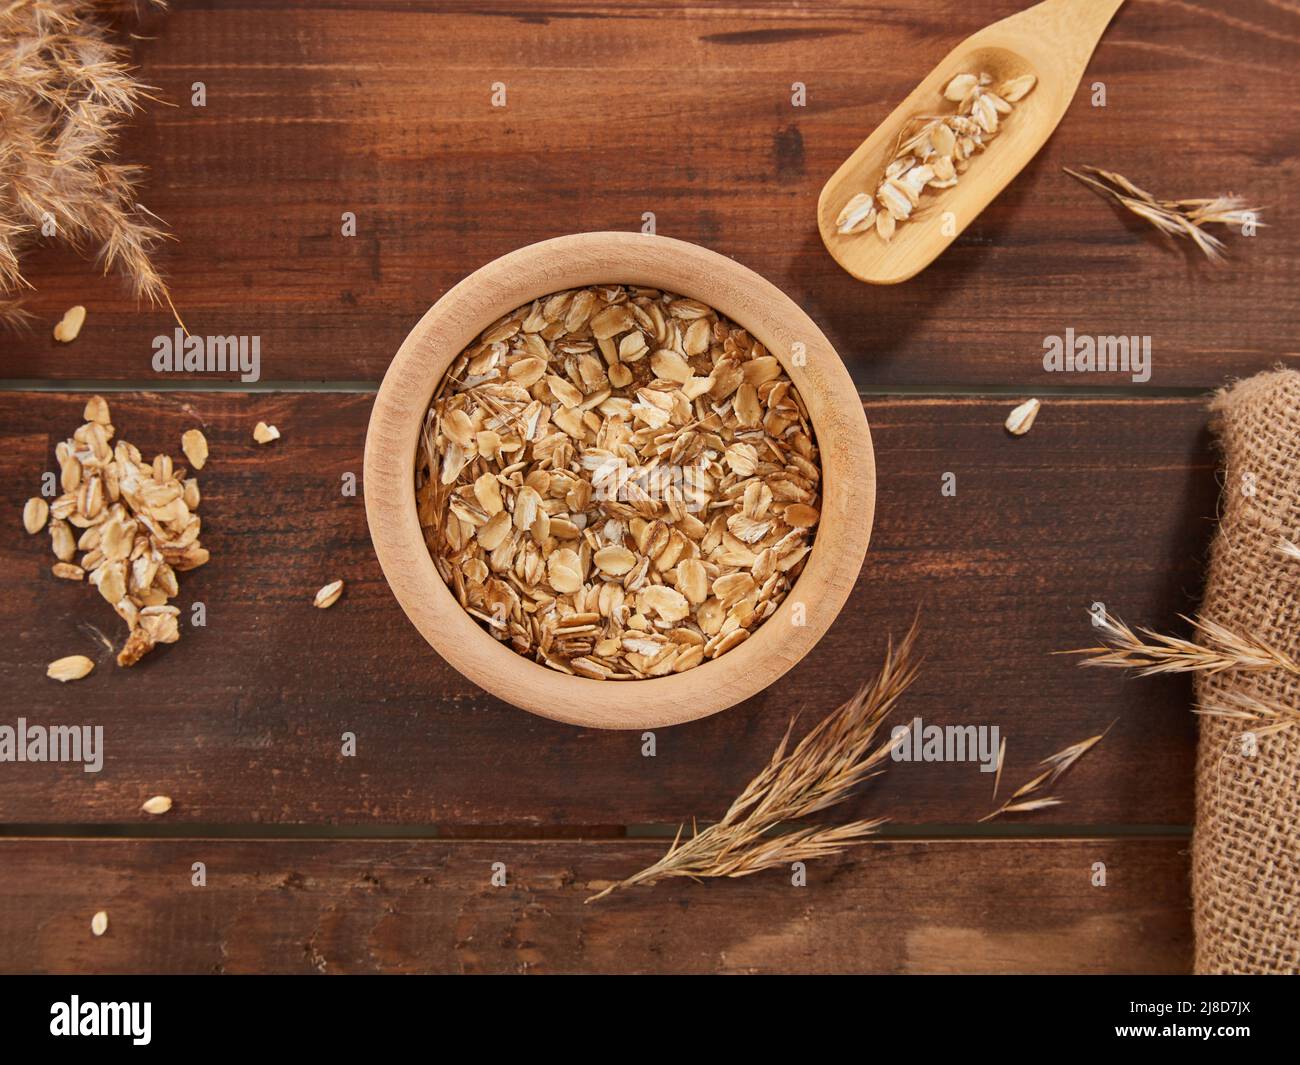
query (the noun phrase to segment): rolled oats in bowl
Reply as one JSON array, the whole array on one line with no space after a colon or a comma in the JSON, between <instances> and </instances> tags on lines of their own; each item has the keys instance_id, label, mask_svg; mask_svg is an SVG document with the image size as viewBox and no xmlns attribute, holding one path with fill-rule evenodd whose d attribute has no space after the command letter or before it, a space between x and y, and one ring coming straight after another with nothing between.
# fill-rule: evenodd
<instances>
[{"instance_id":1,"label":"rolled oats in bowl","mask_svg":"<svg viewBox=\"0 0 1300 1065\"><path fill-rule=\"evenodd\" d=\"M802 569L820 516L820 465L815 437L803 400L775 357L746 331L701 302L646 287L604 285L561 292L535 300L494 323L451 363L430 404L416 459L416 495L419 520L437 570L458 601L487 631L522 655L564 673L599 679L637 679L683 672L742 643L778 608Z\"/></svg>"}]
</instances>

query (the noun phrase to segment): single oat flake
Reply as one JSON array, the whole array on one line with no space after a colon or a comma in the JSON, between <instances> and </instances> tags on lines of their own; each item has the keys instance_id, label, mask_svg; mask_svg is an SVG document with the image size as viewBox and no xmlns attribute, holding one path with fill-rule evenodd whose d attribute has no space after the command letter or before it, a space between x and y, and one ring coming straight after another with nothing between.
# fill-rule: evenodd
<instances>
[{"instance_id":1,"label":"single oat flake","mask_svg":"<svg viewBox=\"0 0 1300 1065\"><path fill-rule=\"evenodd\" d=\"M159 795L149 798L141 807L142 811L151 815L161 815L167 813L172 807L172 799L167 796Z\"/></svg>"},{"instance_id":2,"label":"single oat flake","mask_svg":"<svg viewBox=\"0 0 1300 1065\"><path fill-rule=\"evenodd\" d=\"M323 609L329 608L337 602L341 595L344 585L343 580L335 580L319 589L314 598L313 605L318 608Z\"/></svg>"},{"instance_id":3,"label":"single oat flake","mask_svg":"<svg viewBox=\"0 0 1300 1065\"><path fill-rule=\"evenodd\" d=\"M1031 398L1013 409L1008 416L1005 423L1005 428L1014 435L1023 435L1030 430L1041 407L1040 401L1036 398Z\"/></svg>"},{"instance_id":4,"label":"single oat flake","mask_svg":"<svg viewBox=\"0 0 1300 1065\"><path fill-rule=\"evenodd\" d=\"M804 566L820 514L820 460L807 408L779 361L746 331L701 302L647 287L601 285L544 296L491 324L453 363L434 394L417 454L416 509L436 568L460 603L489 633L519 653L563 673L595 679L627 680L681 673L738 646L777 611Z\"/></svg>"},{"instance_id":5,"label":"single oat flake","mask_svg":"<svg viewBox=\"0 0 1300 1065\"><path fill-rule=\"evenodd\" d=\"M47 668L47 676L61 682L66 682L82 679L87 676L93 671L95 664L91 659L81 655L71 655L50 662Z\"/></svg>"},{"instance_id":6,"label":"single oat flake","mask_svg":"<svg viewBox=\"0 0 1300 1065\"><path fill-rule=\"evenodd\" d=\"M84 306L76 305L69 309L54 327L53 336L56 341L63 342L71 342L77 338L86 318L86 310Z\"/></svg>"},{"instance_id":7,"label":"single oat flake","mask_svg":"<svg viewBox=\"0 0 1300 1065\"><path fill-rule=\"evenodd\" d=\"M106 912L101 910L95 913L92 918L91 927L92 934L97 937L103 936L106 932L108 928L108 916Z\"/></svg>"},{"instance_id":8,"label":"single oat flake","mask_svg":"<svg viewBox=\"0 0 1300 1065\"><path fill-rule=\"evenodd\" d=\"M201 470L205 464L209 453L207 441L203 433L197 429L190 429L183 434L181 444L182 450L195 470Z\"/></svg>"},{"instance_id":9,"label":"single oat flake","mask_svg":"<svg viewBox=\"0 0 1300 1065\"><path fill-rule=\"evenodd\" d=\"M41 531L45 526L49 513L49 507L46 501L40 497L32 497L26 501L23 512L23 522L26 532L33 535Z\"/></svg>"}]
</instances>

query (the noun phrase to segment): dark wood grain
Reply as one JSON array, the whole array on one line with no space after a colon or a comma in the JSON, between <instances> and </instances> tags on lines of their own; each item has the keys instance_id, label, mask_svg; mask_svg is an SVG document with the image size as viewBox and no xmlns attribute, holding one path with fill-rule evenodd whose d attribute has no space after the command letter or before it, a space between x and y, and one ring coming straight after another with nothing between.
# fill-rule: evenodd
<instances>
[{"instance_id":1,"label":"dark wood grain","mask_svg":"<svg viewBox=\"0 0 1300 1065\"><path fill-rule=\"evenodd\" d=\"M817 191L833 170L951 46L978 28L1020 8L1023 0L930 0L898 6L843 0L808 5L699 3L680 11L649 3L290 3L263 1L186 6L151 19L135 48L143 74L172 106L154 105L126 136L124 157L151 166L143 201L169 222L179 240L160 255L186 322L195 333L260 335L266 380L378 380L406 331L438 295L482 263L521 245L568 231L640 228L644 212L654 212L659 232L713 247L770 277L818 320L863 386L990 384L1132 386L1124 375L1045 375L1041 365L1043 337L1065 332L1152 336L1155 386L1212 385L1295 352L1300 300L1294 283L1297 147L1292 80L1300 53L1300 13L1269 0L1131 0L1103 39L1073 107L1041 155L935 265L910 283L886 289L863 286L838 269L819 243L814 220ZM138 311L114 282L60 247L29 258L40 329L31 338L2 338L7 378L150 380L151 338L173 328L167 313ZM1061 173L1062 164L1111 167L1166 196L1200 196L1235 190L1267 208L1271 226L1254 238L1231 237L1232 266L1218 271L1161 242ZM90 307L84 334L70 349L49 340L49 327L72 302ZM207 83L207 108L190 107L191 83ZM492 83L506 83L508 107L489 106ZM357 213L357 236L340 236L341 212ZM791 106L793 82L806 83L807 107ZM1107 107L1091 106L1092 83L1105 82Z\"/></svg>"},{"instance_id":2,"label":"dark wood grain","mask_svg":"<svg viewBox=\"0 0 1300 1065\"><path fill-rule=\"evenodd\" d=\"M183 579L180 603L205 602L209 621L129 671L115 667L86 624L122 639L120 622L90 588L52 578L47 537L26 537L17 517L59 439L79 423L84 395L0 395L0 481L7 521L0 523L0 689L15 694L1 720L104 725L107 760L98 775L68 765L0 764L0 821L51 824L132 821L146 796L165 792L177 801L167 823L313 823L555 826L666 823L717 816L771 751L792 713L818 720L875 670L889 634L900 635L920 607L925 665L902 711L932 724L995 724L1009 743L1004 785L1028 778L1036 761L1117 721L1104 744L1060 784L1064 806L1035 816L1036 824L1158 825L1190 822L1193 733L1189 686L1176 678L1134 682L1050 653L1094 642L1086 608L1098 599L1129 621L1177 628L1176 613L1194 608L1217 493L1200 400L1048 400L1031 433L1014 439L1001 428L1009 400L869 400L881 486L873 542L855 592L829 633L807 659L762 695L711 718L658 733L656 758L642 757L640 734L589 732L535 718L488 697L452 670L418 637L387 590L368 542L361 499L341 496L341 476L360 471L369 395L170 394L110 396L117 431L146 451L176 450L183 429L201 424L212 454L202 475L204 534L214 560ZM871 811L905 823L970 824L990 808L991 778L972 764L897 764L842 815ZM42 676L48 660L77 652L100 658L100 667L85 681L62 686ZM327 612L312 609L314 590L335 577L348 581L343 600ZM264 449L252 443L250 429L260 418L280 426L284 438ZM357 757L339 756L343 732L357 735ZM940 494L945 471L956 475L957 495Z\"/></svg>"},{"instance_id":3,"label":"dark wood grain","mask_svg":"<svg viewBox=\"0 0 1300 1065\"><path fill-rule=\"evenodd\" d=\"M594 891L654 860L663 843L587 843L138 840L35 840L0 840L0 970L8 972L222 972L843 973L970 972L1003 973L1186 972L1191 964L1185 841L1136 839L997 842L875 842L843 858L809 865L806 888L792 887L788 872L772 871L738 881L660 884L583 905ZM89 931L91 915L102 908L110 915L107 935L97 939ZM206 864L207 887L191 887L192 864ZM489 884L496 861L506 865L506 886ZM1105 863L1106 887L1091 886L1096 862Z\"/></svg>"}]
</instances>

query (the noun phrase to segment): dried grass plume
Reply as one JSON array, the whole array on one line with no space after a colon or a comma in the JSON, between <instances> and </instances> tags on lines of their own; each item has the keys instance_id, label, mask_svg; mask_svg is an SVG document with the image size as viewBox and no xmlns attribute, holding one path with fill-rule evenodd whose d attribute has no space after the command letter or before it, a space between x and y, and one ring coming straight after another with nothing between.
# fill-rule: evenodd
<instances>
[{"instance_id":1,"label":"dried grass plume","mask_svg":"<svg viewBox=\"0 0 1300 1065\"><path fill-rule=\"evenodd\" d=\"M21 272L21 254L39 239L61 239L84 253L95 253L105 272L116 271L129 280L138 299L171 305L168 290L153 261L153 251L166 234L159 219L135 199L142 168L116 162L117 130L150 94L126 66L126 51L112 43L100 15L109 5L73 0L0 0L0 321L12 326L23 323L22 294L32 287Z\"/></svg>"},{"instance_id":2,"label":"dried grass plume","mask_svg":"<svg viewBox=\"0 0 1300 1065\"><path fill-rule=\"evenodd\" d=\"M789 823L827 809L845 800L856 786L884 771L883 765L897 741L877 738L903 693L916 678L919 665L914 654L918 626L915 622L896 650L891 640L879 674L816 726L787 754L793 721L765 767L749 783L720 820L682 840L684 825L668 851L658 862L590 897L590 903L619 889L673 877L741 877L790 863L833 855L872 836L885 819L861 820L837 826L788 827Z\"/></svg>"}]
</instances>

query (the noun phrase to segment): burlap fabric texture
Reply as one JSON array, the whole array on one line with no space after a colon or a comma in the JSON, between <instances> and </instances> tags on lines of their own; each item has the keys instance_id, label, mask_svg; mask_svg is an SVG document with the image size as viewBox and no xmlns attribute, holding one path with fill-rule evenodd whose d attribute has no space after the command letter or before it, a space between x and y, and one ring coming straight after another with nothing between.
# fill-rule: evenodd
<instances>
[{"instance_id":1,"label":"burlap fabric texture","mask_svg":"<svg viewBox=\"0 0 1300 1065\"><path fill-rule=\"evenodd\" d=\"M1251 750L1251 722L1201 717L1196 774L1196 811L1192 861L1196 972L1201 973L1300 973L1300 726L1256 736ZM1277 548L1281 538L1300 544L1300 372L1280 371L1258 375L1219 392L1211 406L1213 427L1225 459L1220 523L1213 547L1202 614L1241 634L1250 635L1300 661L1300 560L1285 557ZM1283 669L1230 672L1197 676L1196 695L1201 706L1231 705L1234 694L1300 712L1300 676Z\"/></svg>"}]
</instances>

